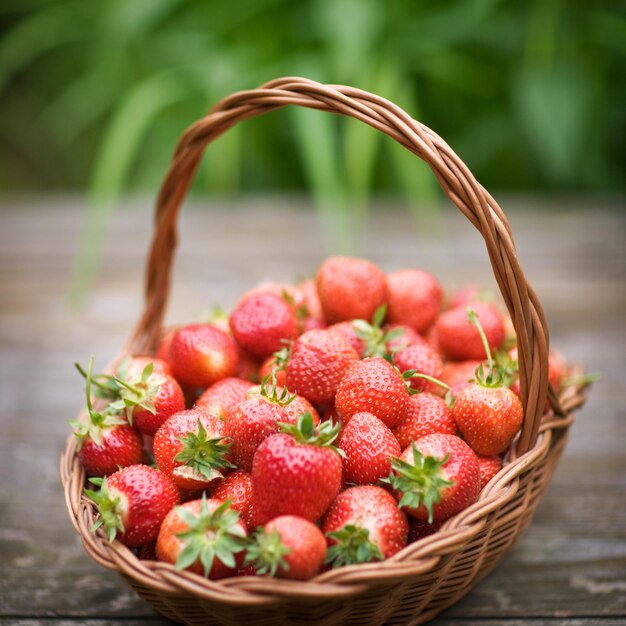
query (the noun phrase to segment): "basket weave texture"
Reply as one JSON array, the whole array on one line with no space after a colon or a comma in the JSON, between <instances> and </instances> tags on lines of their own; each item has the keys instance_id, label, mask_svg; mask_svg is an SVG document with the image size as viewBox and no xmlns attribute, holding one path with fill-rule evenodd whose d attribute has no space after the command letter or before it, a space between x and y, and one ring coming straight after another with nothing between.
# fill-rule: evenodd
<instances>
[{"instance_id":1,"label":"basket weave texture","mask_svg":"<svg viewBox=\"0 0 626 626\"><path fill-rule=\"evenodd\" d=\"M180 140L157 200L155 232L146 270L145 308L122 354L152 354L160 337L170 284L178 212L206 146L238 121L288 105L298 105L354 117L390 136L430 165L444 192L482 235L501 294L511 316L518 340L521 395L525 412L522 429L505 460L504 467L483 490L477 502L446 522L440 531L410 545L385 562L344 567L324 573L305 583L256 577L237 577L213 582L161 562L140 560L120 542L109 543L101 530L90 532L98 511L83 494L86 476L76 456L76 437L69 438L61 460L61 475L69 515L89 555L102 565L120 572L141 597L170 619L192 625L348 624L361 626L384 624L423 624L454 603L491 570L529 524L560 457L574 410L585 401L583 385L570 386L558 399L548 384L548 331L539 300L527 282L518 260L509 224L499 206L442 138L391 102L370 93L346 86L324 85L301 78L281 78L253 90L236 93L219 102L207 115L187 129Z\"/></svg>"}]
</instances>

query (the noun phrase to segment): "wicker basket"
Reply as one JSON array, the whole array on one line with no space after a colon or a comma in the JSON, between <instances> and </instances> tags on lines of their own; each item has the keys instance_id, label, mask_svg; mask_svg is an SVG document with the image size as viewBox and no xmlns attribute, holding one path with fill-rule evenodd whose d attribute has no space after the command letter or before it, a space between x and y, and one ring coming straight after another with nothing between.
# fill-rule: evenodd
<instances>
[{"instance_id":1,"label":"wicker basket","mask_svg":"<svg viewBox=\"0 0 626 626\"><path fill-rule=\"evenodd\" d=\"M521 391L525 412L523 427L506 458L503 468L482 491L479 501L445 523L439 532L411 544L386 562L345 567L323 573L306 583L255 577L238 577L213 582L161 562L140 560L117 540L110 544L102 532L89 532L97 514L93 503L82 495L86 476L76 456L76 437L70 437L61 459L61 476L69 515L89 555L102 565L122 573L139 595L168 618L187 624L286 624L363 625L424 623L458 600L494 567L530 522L562 452L573 410L584 402L583 386L570 387L558 399L548 387L548 334L543 312L520 267L508 222L500 207L441 138L389 101L369 93L345 86L325 85L299 78L282 78L254 90L233 94L216 105L206 116L187 129L176 148L171 167L160 190L156 211L156 228L146 272L146 307L123 354L152 354L160 336L169 287L178 212L206 145L239 121L291 104L352 116L387 134L428 163L446 194L483 236L498 285L513 321L518 339ZM547 396L551 408L545 411Z\"/></svg>"}]
</instances>

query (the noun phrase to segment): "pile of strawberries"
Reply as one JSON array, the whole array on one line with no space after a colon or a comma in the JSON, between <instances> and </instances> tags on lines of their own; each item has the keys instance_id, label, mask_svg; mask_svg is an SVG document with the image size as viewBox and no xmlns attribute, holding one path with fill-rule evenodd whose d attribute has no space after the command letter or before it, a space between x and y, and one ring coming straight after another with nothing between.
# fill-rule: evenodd
<instances>
[{"instance_id":1,"label":"pile of strawberries","mask_svg":"<svg viewBox=\"0 0 626 626\"><path fill-rule=\"evenodd\" d=\"M265 284L244 294L230 315L169 330L163 338L156 355L128 357L112 374L93 374L93 358L86 371L78 367L86 380L87 412L72 425L79 440L78 456L96 489L84 490L100 509L94 530L102 525L110 540L118 539L144 559L158 559L214 579L237 575L268 575L305 581L326 568L386 559L410 543L437 530L443 522L475 502L484 486L494 477L522 422L515 342L508 317L474 287L464 288L444 304L441 286L431 274L414 268L386 274L368 260L332 256L323 263L315 278L296 285ZM564 368L559 358L550 356L550 383L558 390Z\"/></svg>"}]
</instances>

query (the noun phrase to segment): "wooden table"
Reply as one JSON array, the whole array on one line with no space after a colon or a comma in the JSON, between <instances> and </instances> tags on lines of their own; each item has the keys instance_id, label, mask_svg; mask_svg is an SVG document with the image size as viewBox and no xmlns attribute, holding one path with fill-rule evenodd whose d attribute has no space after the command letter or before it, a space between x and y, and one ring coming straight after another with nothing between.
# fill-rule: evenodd
<instances>
[{"instance_id":1,"label":"wooden table","mask_svg":"<svg viewBox=\"0 0 626 626\"><path fill-rule=\"evenodd\" d=\"M68 309L66 294L83 217L83 202L66 198L3 201L0 206L0 364L2 381L0 439L0 626L135 625L169 623L140 601L117 575L98 566L87 557L67 517L58 476L58 458L69 429L67 423L83 403L82 384L71 363L97 355L96 366L104 366L117 352L140 311L143 261L151 228L149 202L127 203L118 210L108 229L101 271L83 309ZM522 262L545 307L551 325L553 344L572 360L584 362L589 371L601 372L602 380L594 386L587 406L578 414L565 455L530 529L490 576L434 623L438 626L531 625L606 626L626 623L626 395L625 390L626 218L618 201L590 199L574 203L503 198L502 204L509 215ZM264 279L295 279L313 272L325 253L318 218L301 201L280 199L237 203L196 203L185 208L181 226L181 246L170 313L171 321L191 320L216 303L231 307L238 293ZM416 224L398 207L384 205L373 211L362 235L360 252L388 269L417 265L433 271L450 288L471 280L493 286L481 239L459 212L444 209L437 223Z\"/></svg>"}]
</instances>

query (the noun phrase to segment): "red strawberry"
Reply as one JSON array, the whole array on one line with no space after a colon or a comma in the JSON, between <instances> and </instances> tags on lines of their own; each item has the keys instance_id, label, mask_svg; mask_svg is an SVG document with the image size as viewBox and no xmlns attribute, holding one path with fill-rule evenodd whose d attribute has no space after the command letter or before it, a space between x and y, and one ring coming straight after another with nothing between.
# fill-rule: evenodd
<instances>
[{"instance_id":1,"label":"red strawberry","mask_svg":"<svg viewBox=\"0 0 626 626\"><path fill-rule=\"evenodd\" d=\"M337 322L326 329L331 333L340 335L342 337L352 346L359 356L363 355L366 349L366 341L358 336L356 332L353 320Z\"/></svg>"},{"instance_id":2,"label":"red strawberry","mask_svg":"<svg viewBox=\"0 0 626 626\"><path fill-rule=\"evenodd\" d=\"M392 460L393 470L387 481L393 488L400 507L409 515L421 521L442 521L458 513L478 499L480 488L480 472L476 455L466 443L455 435L431 434L418 440L405 449L399 458Z\"/></svg>"},{"instance_id":3,"label":"red strawberry","mask_svg":"<svg viewBox=\"0 0 626 626\"><path fill-rule=\"evenodd\" d=\"M332 427L327 423L323 423L316 429L311 416L306 414L299 417L296 425L282 427L283 432L271 435L260 445L255 454L252 471L253 506L255 518L262 524L279 515L297 515L314 522L320 518L340 490L342 466L340 454L331 445L337 435L338 427Z\"/></svg>"},{"instance_id":4,"label":"red strawberry","mask_svg":"<svg viewBox=\"0 0 626 626\"><path fill-rule=\"evenodd\" d=\"M456 397L453 407L453 416L464 438L477 454L489 456L499 455L508 448L519 429L523 419L523 407L517 395L509 388L502 386L486 386L484 381L470 384Z\"/></svg>"},{"instance_id":5,"label":"red strawberry","mask_svg":"<svg viewBox=\"0 0 626 626\"><path fill-rule=\"evenodd\" d=\"M328 258L324 261L317 274L316 281L318 293L325 319L329 324L345 320L359 319L370 320L378 308L387 301L387 284L385 275L382 270L372 263L364 259L338 256Z\"/></svg>"},{"instance_id":6,"label":"red strawberry","mask_svg":"<svg viewBox=\"0 0 626 626\"><path fill-rule=\"evenodd\" d=\"M393 354L407 347L417 344L427 344L424 338L411 327L403 324L389 324L383 329L387 338L386 348L388 353Z\"/></svg>"},{"instance_id":7,"label":"red strawberry","mask_svg":"<svg viewBox=\"0 0 626 626\"><path fill-rule=\"evenodd\" d=\"M286 386L277 385L275 390L269 387L269 380L266 380L264 384L253 386L248 393L249 396L260 395L265 395L275 399L279 399L279 402L287 414L287 418L286 422L295 424L299 415L306 413L311 413L315 426L319 425L320 419L319 414L315 407L304 397L297 394L292 394Z\"/></svg>"},{"instance_id":8,"label":"red strawberry","mask_svg":"<svg viewBox=\"0 0 626 626\"><path fill-rule=\"evenodd\" d=\"M322 530L328 537L329 548L326 561L332 563L334 567L390 558L407 544L408 524L406 516L398 507L395 498L381 487L368 485L351 487L340 493L331 505L323 520Z\"/></svg>"},{"instance_id":9,"label":"red strawberry","mask_svg":"<svg viewBox=\"0 0 626 626\"><path fill-rule=\"evenodd\" d=\"M294 580L308 580L314 576L320 571L326 555L326 541L323 534L316 525L304 518L292 515L283 515L274 518L255 534L252 544L248 546L245 564L253 565L257 574L274 576Z\"/></svg>"},{"instance_id":10,"label":"red strawberry","mask_svg":"<svg viewBox=\"0 0 626 626\"><path fill-rule=\"evenodd\" d=\"M409 525L409 532L408 543L412 543L433 534L439 530L445 521L437 521L429 524L427 521L421 521L414 518L410 518Z\"/></svg>"},{"instance_id":11,"label":"red strawberry","mask_svg":"<svg viewBox=\"0 0 626 626\"><path fill-rule=\"evenodd\" d=\"M289 349L285 347L269 356L262 363L259 370L259 378L262 382L267 376L271 377L273 375L278 386L286 386L286 368L289 355Z\"/></svg>"},{"instance_id":12,"label":"red strawberry","mask_svg":"<svg viewBox=\"0 0 626 626\"><path fill-rule=\"evenodd\" d=\"M439 433L446 434L457 434L457 425L453 418L451 410L442 398L428 392L411 395L406 415L403 420L393 431L400 445L403 450L416 440L429 434Z\"/></svg>"},{"instance_id":13,"label":"red strawberry","mask_svg":"<svg viewBox=\"0 0 626 626\"><path fill-rule=\"evenodd\" d=\"M155 459L159 469L169 476L180 489L191 490L204 489L224 475L226 469L233 467L230 461L229 449L231 444L226 437L225 426L223 421L198 409L192 409L175 413L167 419L154 436L153 446Z\"/></svg>"},{"instance_id":14,"label":"red strawberry","mask_svg":"<svg viewBox=\"0 0 626 626\"><path fill-rule=\"evenodd\" d=\"M424 374L432 378L440 379L443 371L443 364L440 355L432 348L426 344L415 344L397 352L394 356L394 362L397 368L403 373L410 371L420 374ZM426 391L440 395L445 395L446 391L439 385L429 380L419 377L410 376L409 383L412 389L420 391Z\"/></svg>"},{"instance_id":15,"label":"red strawberry","mask_svg":"<svg viewBox=\"0 0 626 626\"><path fill-rule=\"evenodd\" d=\"M456 360L485 359L486 353L478 329L469 321L466 310L462 308L455 308L442 313L438 319L435 326L439 348L444 355L451 359ZM505 340L505 326L503 316L495 306L487 303L477 302L472 307L481 324L488 341L489 346L492 351L499 349Z\"/></svg>"},{"instance_id":16,"label":"red strawberry","mask_svg":"<svg viewBox=\"0 0 626 626\"><path fill-rule=\"evenodd\" d=\"M175 326L165 330L159 343L156 350L155 355L156 358L167 363L169 360L169 351L172 340L175 334L179 327ZM171 367L169 372L171 374Z\"/></svg>"},{"instance_id":17,"label":"red strawberry","mask_svg":"<svg viewBox=\"0 0 626 626\"><path fill-rule=\"evenodd\" d=\"M183 386L196 387L207 387L221 379L235 375L238 364L238 355L237 346L233 338L211 324L190 324L178 330L172 340L170 348L170 363L175 376Z\"/></svg>"},{"instance_id":18,"label":"red strawberry","mask_svg":"<svg viewBox=\"0 0 626 626\"><path fill-rule=\"evenodd\" d=\"M85 494L98 505L100 516L92 530L102 526L111 542L116 538L129 547L138 547L153 541L157 538L160 525L168 513L179 501L178 490L169 478L159 471L145 465L132 465L118 471L105 479L89 479L100 487L99 493L85 488Z\"/></svg>"},{"instance_id":19,"label":"red strawberry","mask_svg":"<svg viewBox=\"0 0 626 626\"><path fill-rule=\"evenodd\" d=\"M484 362L480 360L468 360L459 362L451 361L444 363L443 370L441 377L441 381L445 383L451 387L455 387L460 390L468 383L475 378L476 369ZM463 387L459 387L459 383L463 383Z\"/></svg>"},{"instance_id":20,"label":"red strawberry","mask_svg":"<svg viewBox=\"0 0 626 626\"><path fill-rule=\"evenodd\" d=\"M408 404L409 393L406 387L405 382L400 372L384 359L379 357L369 357L353 364L340 382L335 398L335 404L337 411L342 418L348 419L356 413L364 411L372 413L390 428L397 426L405 416Z\"/></svg>"},{"instance_id":21,"label":"red strawberry","mask_svg":"<svg viewBox=\"0 0 626 626\"><path fill-rule=\"evenodd\" d=\"M358 360L358 354L344 338L325 330L313 330L303 333L293 344L286 372L286 379L288 388L312 402L321 404L331 402L341 380L350 366Z\"/></svg>"},{"instance_id":22,"label":"red strawberry","mask_svg":"<svg viewBox=\"0 0 626 626\"><path fill-rule=\"evenodd\" d=\"M238 363L236 373L236 377L255 383L259 381L259 362L253 355L238 346Z\"/></svg>"},{"instance_id":23,"label":"red strawberry","mask_svg":"<svg viewBox=\"0 0 626 626\"><path fill-rule=\"evenodd\" d=\"M517 395L503 384L503 376L500 370L494 365L487 336L477 315L469 308L467 311L468 321L479 334L487 357L487 376L481 364L476 372L476 382L469 385L455 397L453 409L453 416L464 438L476 453L486 456L497 456L509 447L523 420L523 407Z\"/></svg>"},{"instance_id":24,"label":"red strawberry","mask_svg":"<svg viewBox=\"0 0 626 626\"><path fill-rule=\"evenodd\" d=\"M315 319L322 323L323 323L323 314L321 305L317 291L317 287L314 280L308 279L297 285L295 290L294 299L298 305L304 307L306 310L306 315L305 319Z\"/></svg>"},{"instance_id":25,"label":"red strawberry","mask_svg":"<svg viewBox=\"0 0 626 626\"><path fill-rule=\"evenodd\" d=\"M383 305L375 311L371 323L363 319L340 322L330 326L328 330L341 335L348 340L358 353L360 357L378 356L387 358L392 348L389 346L400 346L399 340L403 337L407 340L403 327L382 328L382 324L386 315L387 307ZM412 334L417 336L414 330L408 329Z\"/></svg>"},{"instance_id":26,"label":"red strawberry","mask_svg":"<svg viewBox=\"0 0 626 626\"><path fill-rule=\"evenodd\" d=\"M258 358L263 359L282 348L285 343L296 338L299 333L298 321L294 307L282 297L276 294L260 292L250 295L238 304L230 318L230 327L237 342L240 346Z\"/></svg>"},{"instance_id":27,"label":"red strawberry","mask_svg":"<svg viewBox=\"0 0 626 626\"><path fill-rule=\"evenodd\" d=\"M279 396L274 386L273 392L264 387L259 394L252 393L229 414L225 424L225 432L232 442L232 456L236 465L248 471L252 469L253 458L257 449L263 440L273 433L279 432L279 423L291 421L284 407L290 399L286 391Z\"/></svg>"},{"instance_id":28,"label":"red strawberry","mask_svg":"<svg viewBox=\"0 0 626 626\"><path fill-rule=\"evenodd\" d=\"M157 357L143 356L134 356L127 358L120 362L116 369L116 375L124 378L140 376L147 366L151 364L153 373L172 376L173 372L169 363L165 360Z\"/></svg>"},{"instance_id":29,"label":"red strawberry","mask_svg":"<svg viewBox=\"0 0 626 626\"><path fill-rule=\"evenodd\" d=\"M388 294L388 320L392 323L405 324L413 328L419 333L424 332L436 319L440 311L442 300L442 290L437 280L430 274L418 269L405 269L387 274Z\"/></svg>"},{"instance_id":30,"label":"red strawberry","mask_svg":"<svg viewBox=\"0 0 626 626\"><path fill-rule=\"evenodd\" d=\"M240 402L246 399L247 393L254 385L249 381L234 377L228 377L217 382L206 389L196 402L194 407L202 410L206 413L213 415L225 421L229 413L233 411Z\"/></svg>"},{"instance_id":31,"label":"red strawberry","mask_svg":"<svg viewBox=\"0 0 626 626\"><path fill-rule=\"evenodd\" d=\"M556 352L550 352L548 359L548 380L553 389L558 393L561 387L564 375L564 364L562 359ZM519 379L517 374L518 370L518 355L517 348L514 348L509 351L505 364L509 366L508 372L509 376L514 379L509 387L520 397L521 392Z\"/></svg>"},{"instance_id":32,"label":"red strawberry","mask_svg":"<svg viewBox=\"0 0 626 626\"><path fill-rule=\"evenodd\" d=\"M492 295L476 285L472 284L464 286L454 293L450 299L449 306L450 309L460 307L464 309L468 306L472 306L478 302L489 302L493 300Z\"/></svg>"},{"instance_id":33,"label":"red strawberry","mask_svg":"<svg viewBox=\"0 0 626 626\"><path fill-rule=\"evenodd\" d=\"M237 568L242 562L246 541L247 529L236 511L229 507L229 503L216 499L206 499L203 495L202 499L191 501L171 510L163 522L157 539L156 554L158 559L165 562L175 564L177 569L188 570L212 579L219 579L235 574Z\"/></svg>"},{"instance_id":34,"label":"red strawberry","mask_svg":"<svg viewBox=\"0 0 626 626\"><path fill-rule=\"evenodd\" d=\"M480 473L480 489L482 490L499 471L502 467L502 458L495 456L485 456L477 455Z\"/></svg>"},{"instance_id":35,"label":"red strawberry","mask_svg":"<svg viewBox=\"0 0 626 626\"><path fill-rule=\"evenodd\" d=\"M251 477L250 473L241 469L232 472L222 479L211 492L211 498L224 501L229 500L231 508L239 512L241 518L249 527L251 500L252 496Z\"/></svg>"},{"instance_id":36,"label":"red strawberry","mask_svg":"<svg viewBox=\"0 0 626 626\"><path fill-rule=\"evenodd\" d=\"M78 450L78 457L87 475L103 476L112 474L120 468L142 463L144 459L143 441L140 434L126 423L126 420L117 415L109 415L94 412L87 422L73 422L74 432L79 439ZM104 416L101 421L96 415Z\"/></svg>"},{"instance_id":37,"label":"red strawberry","mask_svg":"<svg viewBox=\"0 0 626 626\"><path fill-rule=\"evenodd\" d=\"M112 474L120 468L142 463L144 458L143 439L136 430L129 426L123 414L109 405L101 411L96 411L92 404L91 392L93 379L92 371L93 357L89 361L88 369L85 373L77 363L76 368L86 377L86 391L87 413L82 419L70 421L74 433L78 439L78 457L87 474L101 476ZM109 392L109 387L103 386L105 393Z\"/></svg>"},{"instance_id":38,"label":"red strawberry","mask_svg":"<svg viewBox=\"0 0 626 626\"><path fill-rule=\"evenodd\" d=\"M400 455L401 447L391 431L384 423L370 413L360 412L353 415L343 429L337 442L337 447L344 451L343 466L343 482L359 484L375 483L389 474L391 468L390 457Z\"/></svg>"}]
</instances>

